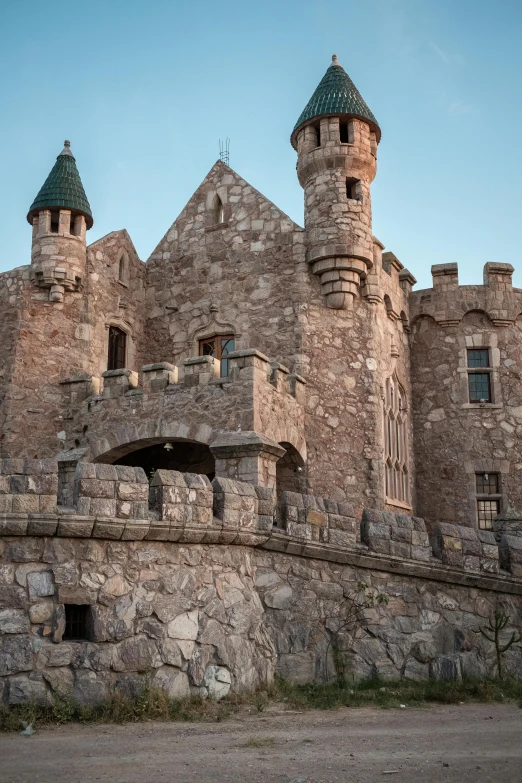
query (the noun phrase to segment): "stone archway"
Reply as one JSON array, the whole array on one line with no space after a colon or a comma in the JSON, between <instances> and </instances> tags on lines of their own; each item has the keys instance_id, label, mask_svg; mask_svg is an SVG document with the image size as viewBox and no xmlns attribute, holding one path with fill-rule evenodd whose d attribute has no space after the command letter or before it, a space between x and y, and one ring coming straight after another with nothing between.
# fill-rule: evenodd
<instances>
[{"instance_id":1,"label":"stone archway","mask_svg":"<svg viewBox=\"0 0 522 783\"><path fill-rule=\"evenodd\" d=\"M161 469L200 474L206 475L211 481L215 476L215 461L207 444L184 440L171 440L165 439L158 442L155 438L155 443L137 442L136 448L115 460L112 464L121 465L127 465L135 467L142 467L149 478L153 476L154 472Z\"/></svg>"},{"instance_id":2,"label":"stone archway","mask_svg":"<svg viewBox=\"0 0 522 783\"><path fill-rule=\"evenodd\" d=\"M279 445L285 449L285 453L278 461L276 467L276 486L278 498L283 491L290 491L302 493L306 493L308 485L305 468L305 462L296 448L291 444L287 442L280 442Z\"/></svg>"}]
</instances>

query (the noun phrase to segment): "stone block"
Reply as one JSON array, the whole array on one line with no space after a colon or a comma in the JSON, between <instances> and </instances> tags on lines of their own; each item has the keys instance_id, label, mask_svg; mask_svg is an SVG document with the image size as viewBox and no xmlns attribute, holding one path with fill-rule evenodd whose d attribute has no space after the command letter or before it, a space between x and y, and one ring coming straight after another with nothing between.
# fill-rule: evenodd
<instances>
[{"instance_id":1,"label":"stone block","mask_svg":"<svg viewBox=\"0 0 522 783\"><path fill-rule=\"evenodd\" d=\"M364 543L368 543L368 540L378 538L389 540L391 536L389 525L383 523L371 522L363 518L361 525L361 537Z\"/></svg>"},{"instance_id":2,"label":"stone block","mask_svg":"<svg viewBox=\"0 0 522 783\"><path fill-rule=\"evenodd\" d=\"M115 498L115 482L96 479L79 479L77 489L75 493L78 497L103 498Z\"/></svg>"},{"instance_id":3,"label":"stone block","mask_svg":"<svg viewBox=\"0 0 522 783\"><path fill-rule=\"evenodd\" d=\"M56 511L57 507L57 498L56 494L52 495L39 495L39 513L52 513Z\"/></svg>"},{"instance_id":4,"label":"stone block","mask_svg":"<svg viewBox=\"0 0 522 783\"><path fill-rule=\"evenodd\" d=\"M93 497L90 501L90 513L92 516L103 517L116 517L116 500L103 498Z\"/></svg>"},{"instance_id":5,"label":"stone block","mask_svg":"<svg viewBox=\"0 0 522 783\"><path fill-rule=\"evenodd\" d=\"M92 463L83 462L79 462L76 466L75 475L75 479L92 479L96 478L96 465Z\"/></svg>"},{"instance_id":6,"label":"stone block","mask_svg":"<svg viewBox=\"0 0 522 783\"><path fill-rule=\"evenodd\" d=\"M29 619L25 611L16 609L4 609L0 611L0 635L7 634L23 634L29 633L30 629Z\"/></svg>"},{"instance_id":7,"label":"stone block","mask_svg":"<svg viewBox=\"0 0 522 783\"><path fill-rule=\"evenodd\" d=\"M321 526L326 527L328 522L327 514L312 510L307 513L306 518L306 523L316 526Z\"/></svg>"},{"instance_id":8,"label":"stone block","mask_svg":"<svg viewBox=\"0 0 522 783\"><path fill-rule=\"evenodd\" d=\"M83 587L67 585L60 585L58 588L58 601L63 604L88 605L95 605L97 600L97 591L95 590Z\"/></svg>"},{"instance_id":9,"label":"stone block","mask_svg":"<svg viewBox=\"0 0 522 783\"><path fill-rule=\"evenodd\" d=\"M27 483L26 492L29 494L48 495L52 495L56 496L58 489L58 474L49 474L45 475L27 476Z\"/></svg>"},{"instance_id":10,"label":"stone block","mask_svg":"<svg viewBox=\"0 0 522 783\"><path fill-rule=\"evenodd\" d=\"M148 501L148 485L139 483L118 482L116 485L116 494L118 499L125 501Z\"/></svg>"},{"instance_id":11,"label":"stone block","mask_svg":"<svg viewBox=\"0 0 522 783\"><path fill-rule=\"evenodd\" d=\"M327 530L328 536L328 542L335 546L350 548L354 548L356 544L356 538L355 533L348 532L344 530L332 529Z\"/></svg>"},{"instance_id":12,"label":"stone block","mask_svg":"<svg viewBox=\"0 0 522 783\"><path fill-rule=\"evenodd\" d=\"M431 548L429 547L412 545L411 550L411 556L413 560L429 561L431 557Z\"/></svg>"},{"instance_id":13,"label":"stone block","mask_svg":"<svg viewBox=\"0 0 522 783\"><path fill-rule=\"evenodd\" d=\"M429 537L428 533L415 530L411 531L411 538L412 546L419 547L430 547Z\"/></svg>"},{"instance_id":14,"label":"stone block","mask_svg":"<svg viewBox=\"0 0 522 783\"><path fill-rule=\"evenodd\" d=\"M411 557L411 545L408 543L403 543L405 542L390 540L389 545L390 549L389 550L390 554L401 558L408 559Z\"/></svg>"},{"instance_id":15,"label":"stone block","mask_svg":"<svg viewBox=\"0 0 522 783\"><path fill-rule=\"evenodd\" d=\"M94 466L95 468L96 478L100 480L107 481L116 481L118 477L116 466L108 464L98 463Z\"/></svg>"},{"instance_id":16,"label":"stone block","mask_svg":"<svg viewBox=\"0 0 522 783\"><path fill-rule=\"evenodd\" d=\"M29 597L32 599L39 597L44 597L54 595L55 589L54 590L53 576L51 571L35 571L27 574L27 582L29 593Z\"/></svg>"},{"instance_id":17,"label":"stone block","mask_svg":"<svg viewBox=\"0 0 522 783\"><path fill-rule=\"evenodd\" d=\"M40 706L50 706L52 700L44 681L40 675L33 675L30 677L14 677L9 680L7 701L9 705L16 706L16 705L33 704Z\"/></svg>"},{"instance_id":18,"label":"stone block","mask_svg":"<svg viewBox=\"0 0 522 783\"><path fill-rule=\"evenodd\" d=\"M33 647L31 639L28 635L7 635L0 638L0 676L4 676L19 673L17 672L28 671L33 668Z\"/></svg>"},{"instance_id":19,"label":"stone block","mask_svg":"<svg viewBox=\"0 0 522 783\"><path fill-rule=\"evenodd\" d=\"M476 556L464 554L463 559L463 570L471 572L480 572L481 568L480 567L480 557Z\"/></svg>"},{"instance_id":20,"label":"stone block","mask_svg":"<svg viewBox=\"0 0 522 783\"><path fill-rule=\"evenodd\" d=\"M28 514L31 513L39 513L40 509L39 495L21 494L19 495L13 495L12 500L12 513L19 513Z\"/></svg>"}]
</instances>

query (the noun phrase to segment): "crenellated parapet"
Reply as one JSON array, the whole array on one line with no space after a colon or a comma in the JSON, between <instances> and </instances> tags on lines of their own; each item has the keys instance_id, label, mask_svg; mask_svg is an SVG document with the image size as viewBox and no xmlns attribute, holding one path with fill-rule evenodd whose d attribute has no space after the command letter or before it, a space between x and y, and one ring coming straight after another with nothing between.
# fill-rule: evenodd
<instances>
[{"instance_id":1,"label":"crenellated parapet","mask_svg":"<svg viewBox=\"0 0 522 783\"><path fill-rule=\"evenodd\" d=\"M165 362L144 365L140 373L126 369L107 371L99 378L88 376L73 376L62 381L67 432L66 448L86 445L88 456L96 458L116 445L115 440L127 441L164 436L178 437L211 443L226 433L243 433L238 440L245 441L245 432L262 433L268 442L274 442L279 457L283 452L276 443L289 441L300 453L304 445L304 422L305 380L299 375L254 349L245 349L229 354L229 376L220 377L220 362L208 356L199 356L186 359L178 366ZM257 448L251 441L227 444L238 448ZM176 422L176 433L169 429L171 422ZM132 427L147 435L132 434ZM240 476L224 473L233 479ZM88 431L88 441L82 435ZM108 438L112 431L119 433ZM256 478L252 473L247 480Z\"/></svg>"},{"instance_id":2,"label":"crenellated parapet","mask_svg":"<svg viewBox=\"0 0 522 783\"><path fill-rule=\"evenodd\" d=\"M456 326L467 312L479 310L485 312L494 326L502 327L511 325L522 311L522 290L513 288L512 283L513 266L507 263L489 262L484 265L483 285L471 285L459 286L458 277L458 265L454 263L440 264L432 266L433 288L413 291L410 296L410 315L412 320L422 316L429 316L442 326Z\"/></svg>"}]
</instances>

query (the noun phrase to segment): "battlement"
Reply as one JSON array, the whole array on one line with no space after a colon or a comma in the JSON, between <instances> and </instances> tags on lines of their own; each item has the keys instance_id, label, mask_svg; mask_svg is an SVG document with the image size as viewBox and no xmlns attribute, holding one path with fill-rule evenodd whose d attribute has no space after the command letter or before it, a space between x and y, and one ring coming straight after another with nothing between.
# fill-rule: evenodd
<instances>
[{"instance_id":1,"label":"battlement","mask_svg":"<svg viewBox=\"0 0 522 783\"><path fill-rule=\"evenodd\" d=\"M458 285L458 263L437 264L431 267L433 284L433 288L414 291L410 294L410 315L412 320L418 316L427 315L432 317L443 326L457 325L466 313L475 310L485 311L495 326L506 326L513 323L522 310L522 290L513 288L512 279L514 268L510 263L487 262L484 267L482 285Z\"/></svg>"},{"instance_id":2,"label":"battlement","mask_svg":"<svg viewBox=\"0 0 522 783\"><path fill-rule=\"evenodd\" d=\"M282 493L278 503L273 489L217 476L211 483L206 476L158 469L149 484L143 468L79 462L75 470L73 506L60 505L58 463L51 460L20 460L4 459L0 464L0 536L39 536L65 538L88 538L125 541L158 541L194 544L205 543L263 547L291 553L306 553L307 546L313 546L313 556L333 560L371 555L389 568L399 563L430 564L432 569L459 571L478 576L502 576L500 566L504 567L504 578L521 577L522 539L514 535L503 535L499 546L493 533L440 523L433 532L431 542L423 520L402 514L365 509L359 523L350 504L316 496L287 491Z\"/></svg>"},{"instance_id":3,"label":"battlement","mask_svg":"<svg viewBox=\"0 0 522 783\"><path fill-rule=\"evenodd\" d=\"M82 375L68 377L62 381L69 402L78 403L88 398L94 403L104 400L117 398L127 394L135 395L140 394L175 393L180 388L189 388L212 384L222 386L248 380L269 383L279 394L289 394L301 405L304 401L305 379L255 349L244 349L230 353L227 358L229 362L230 372L226 377L220 377L220 361L210 356L199 356L188 358L179 366L164 362L143 365L141 373L125 368L103 372L101 377Z\"/></svg>"}]
</instances>

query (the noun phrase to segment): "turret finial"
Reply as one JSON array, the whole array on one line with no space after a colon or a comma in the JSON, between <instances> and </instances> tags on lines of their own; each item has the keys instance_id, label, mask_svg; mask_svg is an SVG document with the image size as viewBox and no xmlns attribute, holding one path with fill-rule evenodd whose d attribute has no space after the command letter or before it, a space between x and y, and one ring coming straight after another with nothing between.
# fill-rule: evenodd
<instances>
[{"instance_id":1,"label":"turret finial","mask_svg":"<svg viewBox=\"0 0 522 783\"><path fill-rule=\"evenodd\" d=\"M66 147L70 147L70 142L69 140L65 140L64 142L64 146Z\"/></svg>"},{"instance_id":2,"label":"turret finial","mask_svg":"<svg viewBox=\"0 0 522 783\"><path fill-rule=\"evenodd\" d=\"M336 54L335 53L332 57L332 65L339 65L338 58Z\"/></svg>"}]
</instances>

